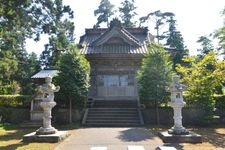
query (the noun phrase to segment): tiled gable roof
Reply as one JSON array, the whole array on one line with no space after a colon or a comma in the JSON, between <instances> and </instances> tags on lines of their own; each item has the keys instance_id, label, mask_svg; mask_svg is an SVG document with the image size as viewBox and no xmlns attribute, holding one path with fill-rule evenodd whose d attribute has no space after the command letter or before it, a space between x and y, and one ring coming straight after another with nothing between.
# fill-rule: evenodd
<instances>
[{"instance_id":1,"label":"tiled gable roof","mask_svg":"<svg viewBox=\"0 0 225 150\"><path fill-rule=\"evenodd\" d=\"M95 40L91 43L91 46L98 46L102 45L107 42L110 38L115 37L119 37L124 40L124 41L130 45L135 46L141 46L141 44L139 40L137 39L131 34L123 28L121 27L114 27L110 29L105 32L101 35Z\"/></svg>"},{"instance_id":2,"label":"tiled gable roof","mask_svg":"<svg viewBox=\"0 0 225 150\"><path fill-rule=\"evenodd\" d=\"M148 31L146 28L126 28L115 26L116 27L107 28L87 29L86 28L85 34L80 39L79 46L80 44L81 49L81 53L86 55L91 54L143 54L147 52L147 45L153 40L152 36ZM115 41L119 41L119 43L115 43ZM116 40L113 42L111 41Z\"/></svg>"}]
</instances>

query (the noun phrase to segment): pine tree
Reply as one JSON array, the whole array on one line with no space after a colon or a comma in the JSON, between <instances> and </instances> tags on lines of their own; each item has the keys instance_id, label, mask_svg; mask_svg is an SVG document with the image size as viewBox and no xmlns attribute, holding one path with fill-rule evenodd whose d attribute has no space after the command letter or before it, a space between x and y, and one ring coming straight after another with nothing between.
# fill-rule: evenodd
<instances>
[{"instance_id":1,"label":"pine tree","mask_svg":"<svg viewBox=\"0 0 225 150\"><path fill-rule=\"evenodd\" d=\"M142 102L143 103L151 106L155 106L156 110L157 125L158 123L159 125L159 114L158 107L160 103L161 100L167 95L166 88L169 84L171 79L172 69L171 63L169 60L169 56L166 52L162 47L161 45L155 44L151 44L148 50L148 53L143 57L141 68L139 69L137 77L139 85L139 95Z\"/></svg>"},{"instance_id":2,"label":"pine tree","mask_svg":"<svg viewBox=\"0 0 225 150\"><path fill-rule=\"evenodd\" d=\"M128 1L130 0L123 0L125 1L121 3L122 5L123 6L119 8L119 12L121 13L120 15L123 23L122 23L124 27L135 27L136 22L132 22L133 17L137 15L136 11L135 13L136 7L134 5L134 0Z\"/></svg>"},{"instance_id":3,"label":"pine tree","mask_svg":"<svg viewBox=\"0 0 225 150\"><path fill-rule=\"evenodd\" d=\"M44 33L49 35L49 43L45 45L45 49L42 53L40 57L40 62L42 67L46 67L47 68L51 67L55 67L60 56L62 52L64 52L69 44L73 43L74 39L74 24L70 19L74 18L73 17L73 11L67 6L63 6L62 1L63 0L55 0L55 2L52 8L53 10L51 15L52 21L44 26L43 25Z\"/></svg>"},{"instance_id":4,"label":"pine tree","mask_svg":"<svg viewBox=\"0 0 225 150\"><path fill-rule=\"evenodd\" d=\"M166 46L169 46L170 49L174 49L172 53L173 67L175 70L176 64L183 63L182 58L184 57L182 56L188 55L188 51L184 45L184 41L182 35L180 31L177 31L176 26L176 19L175 21L172 15L168 21L167 21L169 24L169 28L167 32L166 33Z\"/></svg>"},{"instance_id":5,"label":"pine tree","mask_svg":"<svg viewBox=\"0 0 225 150\"><path fill-rule=\"evenodd\" d=\"M200 43L202 48L197 50L198 51L200 52L199 56L202 57L210 52L214 50L214 47L212 43L212 40L208 39L210 38L206 36L200 36L197 42L198 43Z\"/></svg>"},{"instance_id":6,"label":"pine tree","mask_svg":"<svg viewBox=\"0 0 225 150\"><path fill-rule=\"evenodd\" d=\"M139 21L140 21L139 26L142 26L143 23L147 23L149 20L153 21L155 25L154 29L156 30L156 34L155 36L159 45L160 41L164 40L166 38L164 34L164 33L166 33L161 31L162 27L165 27L163 26L167 25L167 20L172 16L173 16L175 15L171 12L162 12L159 10L152 12L148 14L147 15L140 18Z\"/></svg>"},{"instance_id":7,"label":"pine tree","mask_svg":"<svg viewBox=\"0 0 225 150\"><path fill-rule=\"evenodd\" d=\"M114 5L111 4L109 0L101 0L100 5L99 4L98 9L95 10L94 13L95 16L98 16L97 21L97 23L93 26L96 28L100 27L101 22L102 23L106 23L107 25L107 27L109 27L110 17L114 15L114 10L113 12Z\"/></svg>"},{"instance_id":8,"label":"pine tree","mask_svg":"<svg viewBox=\"0 0 225 150\"><path fill-rule=\"evenodd\" d=\"M71 111L73 106L77 108L83 108L86 102L88 89L89 85L89 75L90 69L88 61L84 58L84 56L80 54L76 46L71 44L68 48L67 52L63 54L60 58L59 65L58 65L60 73L56 79L58 85L60 85L60 91L58 94L58 98L60 98L64 100L69 101L70 110L70 114L69 118L71 124L72 121L72 113Z\"/></svg>"},{"instance_id":9,"label":"pine tree","mask_svg":"<svg viewBox=\"0 0 225 150\"><path fill-rule=\"evenodd\" d=\"M163 96L165 96L166 90L165 92L165 87L168 85L171 80L172 67L171 62L168 55L161 45L155 44L151 44L149 48L148 47L148 52L143 58L141 67L138 72L138 76L137 77L139 85L139 93L141 100L157 100L157 101L161 100Z\"/></svg>"}]
</instances>

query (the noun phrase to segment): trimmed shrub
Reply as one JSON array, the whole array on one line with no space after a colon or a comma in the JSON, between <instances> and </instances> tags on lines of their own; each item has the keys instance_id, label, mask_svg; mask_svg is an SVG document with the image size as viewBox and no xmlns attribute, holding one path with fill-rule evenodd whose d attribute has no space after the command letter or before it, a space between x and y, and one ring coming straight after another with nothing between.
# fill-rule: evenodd
<instances>
[{"instance_id":1,"label":"trimmed shrub","mask_svg":"<svg viewBox=\"0 0 225 150\"><path fill-rule=\"evenodd\" d=\"M28 95L0 95L0 106L9 107L29 107L31 99L32 99L32 96Z\"/></svg>"}]
</instances>

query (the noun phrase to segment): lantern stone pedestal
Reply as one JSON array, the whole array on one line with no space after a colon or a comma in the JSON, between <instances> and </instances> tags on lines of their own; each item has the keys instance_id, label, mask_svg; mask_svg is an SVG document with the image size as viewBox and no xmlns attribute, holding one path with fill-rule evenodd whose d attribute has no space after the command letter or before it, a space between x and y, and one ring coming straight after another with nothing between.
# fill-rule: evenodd
<instances>
[{"instance_id":1,"label":"lantern stone pedestal","mask_svg":"<svg viewBox=\"0 0 225 150\"><path fill-rule=\"evenodd\" d=\"M185 88L185 86L179 83L179 76L175 76L174 75L172 84L171 84L169 89L171 93L171 102L168 104L173 108L174 112L174 118L173 116L174 121L174 125L172 128L165 132L159 132L159 136L163 141L165 143L200 143L202 142L202 138L201 135L196 134L188 131L188 130L183 127L182 122L182 109L185 105L186 104L183 100L183 91Z\"/></svg>"},{"instance_id":2,"label":"lantern stone pedestal","mask_svg":"<svg viewBox=\"0 0 225 150\"><path fill-rule=\"evenodd\" d=\"M40 127L36 132L37 135L44 135L53 134L57 132L57 130L53 127L51 125L51 117L52 119L51 112L52 108L56 105L56 102L41 102L40 105L43 109L43 127Z\"/></svg>"},{"instance_id":3,"label":"lantern stone pedestal","mask_svg":"<svg viewBox=\"0 0 225 150\"><path fill-rule=\"evenodd\" d=\"M42 70L42 71L38 73L35 75L33 76L39 76L43 77L43 75L48 75L46 76L45 77L45 82L43 85L39 86L37 90L42 100L42 102L40 102L40 107L42 108L43 112L43 125L35 132L33 132L29 134L23 136L23 141L26 142L58 142L62 140L68 136L68 135L67 131L59 131L53 127L52 128L51 121L52 116L51 113L52 109L56 104L56 102L54 102L54 92L58 92L60 88L59 86L56 86L50 82L52 82L52 76L56 75L55 74L51 74L51 71L49 74L49 70L46 72ZM52 72L55 73L55 72L56 71Z\"/></svg>"}]
</instances>

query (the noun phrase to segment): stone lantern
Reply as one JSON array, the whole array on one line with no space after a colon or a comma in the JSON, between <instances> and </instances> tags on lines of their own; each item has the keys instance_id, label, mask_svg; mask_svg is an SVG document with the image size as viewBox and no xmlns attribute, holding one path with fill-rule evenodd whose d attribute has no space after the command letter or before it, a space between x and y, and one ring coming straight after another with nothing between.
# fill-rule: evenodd
<instances>
[{"instance_id":1,"label":"stone lantern","mask_svg":"<svg viewBox=\"0 0 225 150\"><path fill-rule=\"evenodd\" d=\"M171 102L169 102L169 104L173 109L174 115L173 120L174 118L174 125L171 129L167 130L169 131L159 132L159 136L163 141L165 143L200 143L202 142L202 138L201 135L191 132L184 128L182 124L182 109L185 105L186 104L183 99L183 91L184 91L186 87L182 84L179 83L179 76L175 75L177 76L173 76L171 86L170 84L169 90L171 93Z\"/></svg>"},{"instance_id":2,"label":"stone lantern","mask_svg":"<svg viewBox=\"0 0 225 150\"><path fill-rule=\"evenodd\" d=\"M43 119L43 108L42 108L40 103L43 101L44 97L43 95L44 95L42 91L40 91L40 86L38 86L36 90L35 96L33 100L32 98L30 112L30 122L27 123L28 126L39 127L42 125ZM57 75L58 71L56 70L41 70L40 72L32 76L31 79L36 83L40 85L45 84L46 84L46 78L52 78Z\"/></svg>"},{"instance_id":3,"label":"stone lantern","mask_svg":"<svg viewBox=\"0 0 225 150\"><path fill-rule=\"evenodd\" d=\"M51 117L52 119L51 112L52 108L56 105L56 102L54 102L54 92L58 92L60 88L59 86L56 86L50 82L52 82L52 77L49 76L45 78L45 84L42 85L38 87L39 94L40 93L42 93L42 103L41 101L40 106L43 110L43 126L36 131L36 134L44 134L42 135L48 134L52 134L56 133L57 130L53 127L51 125Z\"/></svg>"},{"instance_id":4,"label":"stone lantern","mask_svg":"<svg viewBox=\"0 0 225 150\"><path fill-rule=\"evenodd\" d=\"M37 88L37 96L41 101L39 104L43 111L42 120L43 118L43 123L41 127L35 132L33 132L29 134L23 136L23 140L26 141L45 142L57 142L63 139L68 135L66 131L59 131L53 127L52 128L51 121L51 117L52 119L51 113L52 109L56 104L56 102L54 100L54 93L59 91L60 89L60 87L59 86L55 86L52 82L52 78L58 74L58 71L56 70L42 70L35 75L31 77L36 80L44 79L45 83L44 83Z\"/></svg>"},{"instance_id":5,"label":"stone lantern","mask_svg":"<svg viewBox=\"0 0 225 150\"><path fill-rule=\"evenodd\" d=\"M174 118L173 116L174 121L174 125L168 132L171 134L188 134L189 132L183 127L182 122L182 109L185 105L186 104L183 100L183 89L184 91L186 87L182 84L179 83L179 76L174 76L172 80L172 84L170 85L169 89L171 93L171 102L169 102L169 105L173 108L174 114Z\"/></svg>"}]
</instances>

